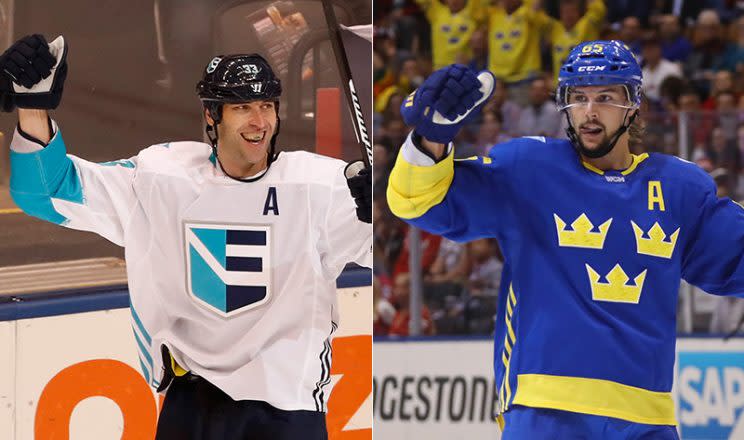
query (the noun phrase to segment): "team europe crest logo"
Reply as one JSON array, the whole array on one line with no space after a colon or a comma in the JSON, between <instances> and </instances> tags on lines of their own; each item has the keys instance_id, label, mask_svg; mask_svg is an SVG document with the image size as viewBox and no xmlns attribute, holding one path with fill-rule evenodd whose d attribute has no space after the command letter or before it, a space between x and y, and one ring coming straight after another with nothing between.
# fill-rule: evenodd
<instances>
[{"instance_id":1,"label":"team europe crest logo","mask_svg":"<svg viewBox=\"0 0 744 440\"><path fill-rule=\"evenodd\" d=\"M186 222L185 227L185 241L187 261L187 282L189 294L198 302L213 311L226 317L257 307L268 301L271 295L271 227L263 225L226 225Z\"/></svg>"}]
</instances>

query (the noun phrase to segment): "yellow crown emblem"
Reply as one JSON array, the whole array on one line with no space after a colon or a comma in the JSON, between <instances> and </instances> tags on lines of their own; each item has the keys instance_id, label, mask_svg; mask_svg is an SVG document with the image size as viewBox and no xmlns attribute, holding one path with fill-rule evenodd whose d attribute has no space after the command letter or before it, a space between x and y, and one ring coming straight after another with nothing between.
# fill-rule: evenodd
<instances>
[{"instance_id":1,"label":"yellow crown emblem","mask_svg":"<svg viewBox=\"0 0 744 440\"><path fill-rule=\"evenodd\" d=\"M665 233L657 221L656 221L647 234L649 238L642 238L644 232L635 222L631 221L637 245L637 253L666 258L670 259L674 250L677 240L679 234L680 228L671 234L668 241L663 241L667 238Z\"/></svg>"},{"instance_id":2,"label":"yellow crown emblem","mask_svg":"<svg viewBox=\"0 0 744 440\"><path fill-rule=\"evenodd\" d=\"M565 230L566 224L558 215L554 214L554 218L558 235L559 242L559 246L564 247L573 247L597 249L602 249L608 231L612 221L612 217L599 226L599 232L590 232L595 227L583 212L571 225L572 231Z\"/></svg>"},{"instance_id":3,"label":"yellow crown emblem","mask_svg":"<svg viewBox=\"0 0 744 440\"><path fill-rule=\"evenodd\" d=\"M610 272L606 275L607 283L598 282L601 276L586 263L586 267L590 282L592 297L594 300L603 301L629 303L638 304L646 275L648 269L644 269L634 280L634 286L627 285L629 278L618 263L616 264Z\"/></svg>"}]
</instances>

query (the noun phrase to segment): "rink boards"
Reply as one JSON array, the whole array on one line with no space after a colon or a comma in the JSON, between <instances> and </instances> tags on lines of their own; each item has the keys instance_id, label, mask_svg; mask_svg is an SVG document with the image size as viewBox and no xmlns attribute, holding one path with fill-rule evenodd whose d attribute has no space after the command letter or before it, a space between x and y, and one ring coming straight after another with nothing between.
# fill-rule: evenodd
<instances>
[{"instance_id":1,"label":"rink boards","mask_svg":"<svg viewBox=\"0 0 744 440\"><path fill-rule=\"evenodd\" d=\"M99 292L68 292L63 295L17 295L16 299L0 298L0 367L0 438L11 440L52 439L96 440L109 439L138 440L153 438L161 399L147 384L142 375L132 330L127 289L121 288ZM332 392L327 420L331 440L370 440L372 419L371 376L371 314L372 306L371 277L369 270L354 269L344 272L337 282L341 322L333 343Z\"/></svg>"},{"instance_id":2,"label":"rink boards","mask_svg":"<svg viewBox=\"0 0 744 440\"><path fill-rule=\"evenodd\" d=\"M0 303L0 438L14 440L39 438L104 439L140 439L152 436L160 401L142 378L130 321L127 292L124 288L95 293L81 292ZM334 341L333 383L328 422L332 440L370 439L374 396L375 439L407 439L498 438L498 430L491 416L496 406L491 366L492 344L490 338L462 339L445 338L398 340L374 340L374 394L371 390L369 366L372 298L368 272L346 273L339 280L339 304L342 316L341 326ZM744 338L685 337L678 339L674 394L682 439L744 439Z\"/></svg>"},{"instance_id":3,"label":"rink boards","mask_svg":"<svg viewBox=\"0 0 744 440\"><path fill-rule=\"evenodd\" d=\"M374 431L376 439L395 440L424 438L430 440L461 438L486 439L499 439L499 430L492 416L497 407L492 368L493 344L490 339L478 338L461 339L441 337L435 338L402 340L374 338ZM679 337L677 345L674 394L681 437L685 440L744 440L744 338L735 338L725 341L720 337Z\"/></svg>"}]
</instances>

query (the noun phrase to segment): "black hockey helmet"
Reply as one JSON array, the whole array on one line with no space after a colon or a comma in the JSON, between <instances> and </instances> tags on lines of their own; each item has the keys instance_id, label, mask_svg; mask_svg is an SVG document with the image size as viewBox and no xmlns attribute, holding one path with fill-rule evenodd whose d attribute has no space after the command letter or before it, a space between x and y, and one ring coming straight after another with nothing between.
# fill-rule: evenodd
<instances>
[{"instance_id":1,"label":"black hockey helmet","mask_svg":"<svg viewBox=\"0 0 744 440\"><path fill-rule=\"evenodd\" d=\"M274 73L268 62L259 54L221 55L213 58L205 69L203 79L197 83L197 92L200 99L209 110L213 119L218 123L221 116L221 111L211 112L212 108L221 109L219 104L247 102L257 100L274 100L277 104L277 109L282 90L280 80Z\"/></svg>"},{"instance_id":2,"label":"black hockey helmet","mask_svg":"<svg viewBox=\"0 0 744 440\"><path fill-rule=\"evenodd\" d=\"M214 126L207 124L206 133L212 145L213 152L218 161L217 150L217 143L218 139L217 126L221 121L222 115L222 104L227 103L240 103L258 100L265 100L274 101L277 118L276 130L271 139L267 166L271 165L276 156L274 144L280 128L279 109L279 100L282 91L280 79L276 76L268 62L261 55L253 54L220 55L213 58L206 67L202 80L198 82L196 88L198 96L214 122ZM240 179L230 176L237 180L250 181L256 179Z\"/></svg>"}]
</instances>

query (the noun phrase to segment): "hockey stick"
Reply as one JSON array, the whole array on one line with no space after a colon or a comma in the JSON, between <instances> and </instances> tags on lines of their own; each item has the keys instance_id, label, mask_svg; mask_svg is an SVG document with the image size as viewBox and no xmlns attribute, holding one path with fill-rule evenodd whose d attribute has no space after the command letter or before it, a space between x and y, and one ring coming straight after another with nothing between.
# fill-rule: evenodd
<instances>
[{"instance_id":1,"label":"hockey stick","mask_svg":"<svg viewBox=\"0 0 744 440\"><path fill-rule=\"evenodd\" d=\"M343 45L341 33L341 29L337 21L331 0L321 0L327 23L329 30L329 34L331 43L341 77L348 106L354 124L354 131L360 148L362 153L362 158L367 166L372 166L372 145L368 133L367 128L362 111L361 104L357 94L347 57Z\"/></svg>"}]
</instances>

